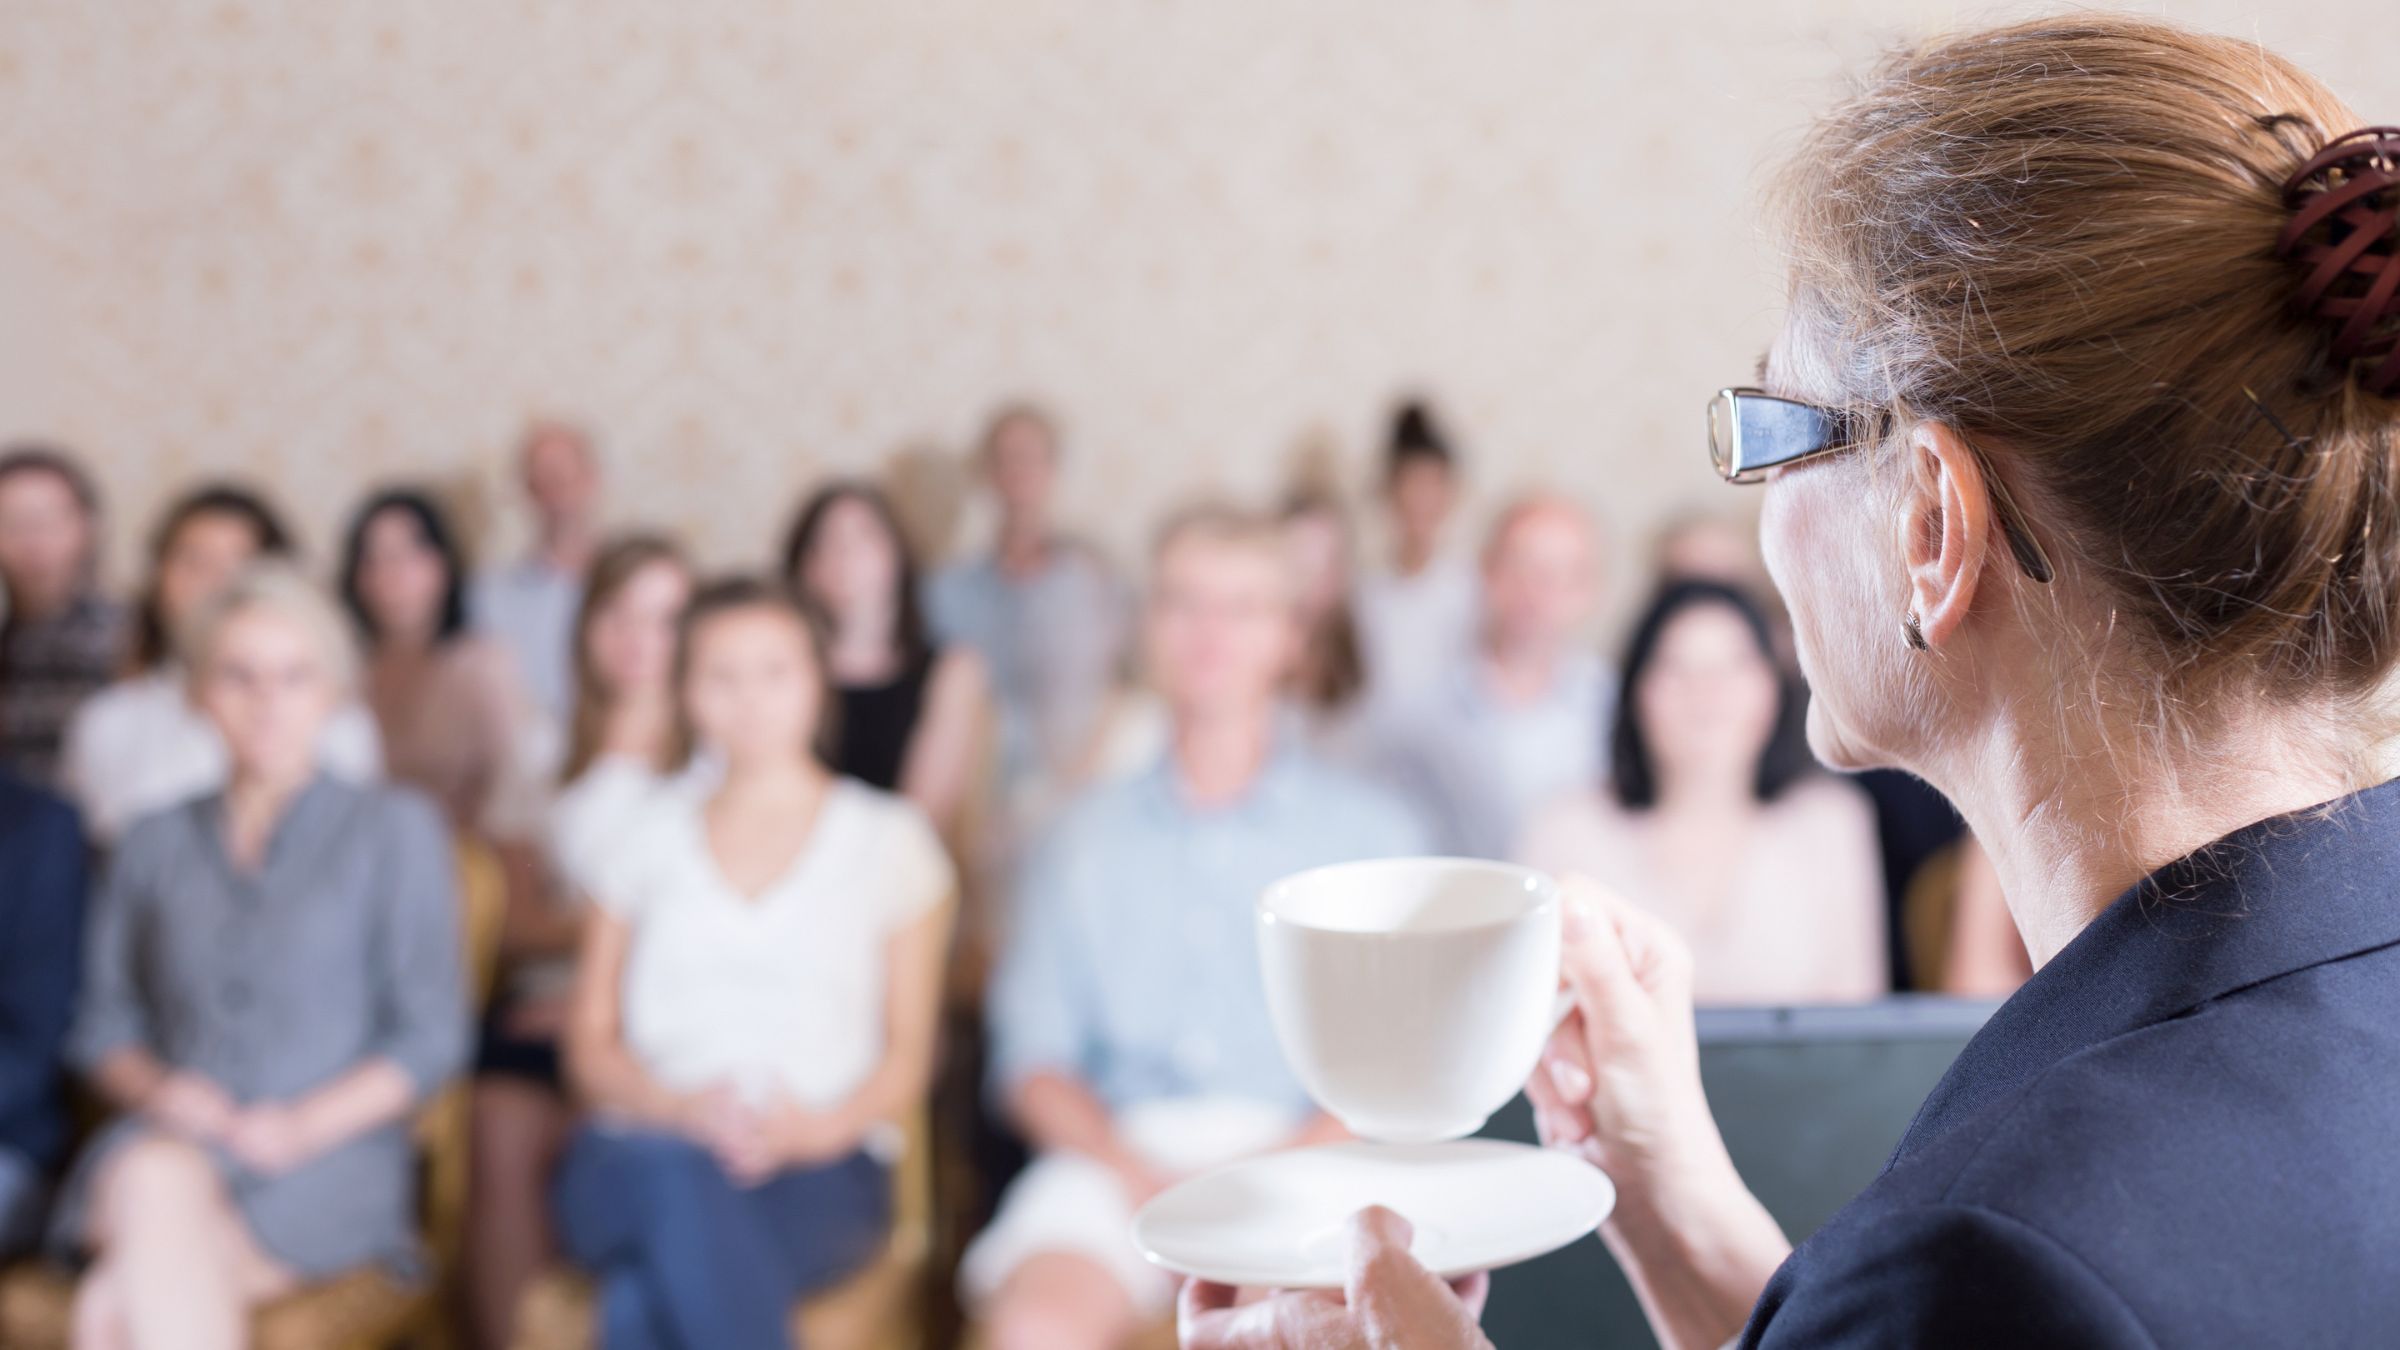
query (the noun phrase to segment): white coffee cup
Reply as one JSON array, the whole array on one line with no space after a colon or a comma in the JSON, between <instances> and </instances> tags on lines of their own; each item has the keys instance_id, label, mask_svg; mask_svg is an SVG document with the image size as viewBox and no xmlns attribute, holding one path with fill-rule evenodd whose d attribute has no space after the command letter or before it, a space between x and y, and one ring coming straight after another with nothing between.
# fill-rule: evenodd
<instances>
[{"instance_id":1,"label":"white coffee cup","mask_svg":"<svg viewBox=\"0 0 2400 1350\"><path fill-rule=\"evenodd\" d=\"M1281 1047L1302 1083L1317 1102L1363 1139L1417 1143L1471 1135L1525 1084L1557 1019L1561 940L1559 889L1554 879L1528 868L1461 858L1403 858L1334 865L1297 874L1270 885L1257 904L1257 926L1266 995Z\"/></svg>"}]
</instances>

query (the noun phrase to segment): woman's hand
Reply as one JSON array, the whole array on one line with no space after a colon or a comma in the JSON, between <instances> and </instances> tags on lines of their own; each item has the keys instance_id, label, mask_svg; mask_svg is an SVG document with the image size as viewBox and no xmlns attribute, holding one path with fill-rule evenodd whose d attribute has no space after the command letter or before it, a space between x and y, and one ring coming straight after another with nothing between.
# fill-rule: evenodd
<instances>
[{"instance_id":1,"label":"woman's hand","mask_svg":"<svg viewBox=\"0 0 2400 1350\"><path fill-rule=\"evenodd\" d=\"M1718 1138L1700 1080L1694 1024L1691 953L1666 923L1583 877L1564 879L1562 971L1577 1006L1555 1032L1527 1089L1544 1143L1578 1152L1610 1174L1621 1191L1670 1180L1694 1145Z\"/></svg>"},{"instance_id":2,"label":"woman's hand","mask_svg":"<svg viewBox=\"0 0 2400 1350\"><path fill-rule=\"evenodd\" d=\"M1618 1188L1618 1203L1600 1233L1627 1275L1661 1344L1674 1350L1721 1346L1738 1333L1772 1273L1791 1251L1783 1232L1741 1182L1710 1113L1700 1078L1693 1012L1691 955L1677 935L1659 919L1584 879L1566 881L1563 970L1577 1007L1555 1033L1528 1087L1544 1142L1578 1153L1608 1173Z\"/></svg>"},{"instance_id":3,"label":"woman's hand","mask_svg":"<svg viewBox=\"0 0 2400 1350\"><path fill-rule=\"evenodd\" d=\"M320 1151L317 1140L304 1111L287 1104L271 1102L254 1104L235 1113L222 1142L235 1159L254 1172L266 1175L280 1175L301 1165Z\"/></svg>"},{"instance_id":4,"label":"woman's hand","mask_svg":"<svg viewBox=\"0 0 2400 1350\"><path fill-rule=\"evenodd\" d=\"M238 1112L231 1095L213 1081L197 1073L175 1070L162 1077L142 1101L142 1113L171 1132L202 1143L222 1143Z\"/></svg>"},{"instance_id":5,"label":"woman's hand","mask_svg":"<svg viewBox=\"0 0 2400 1350\"><path fill-rule=\"evenodd\" d=\"M1477 1323L1489 1288L1488 1276L1476 1275L1453 1285L1429 1273L1407 1250L1413 1232L1403 1217L1378 1207L1353 1216L1351 1234L1351 1265L1344 1290L1284 1293L1242 1304L1233 1288L1200 1281L1187 1282L1178 1303L1178 1331L1183 1350L1491 1350Z\"/></svg>"}]
</instances>

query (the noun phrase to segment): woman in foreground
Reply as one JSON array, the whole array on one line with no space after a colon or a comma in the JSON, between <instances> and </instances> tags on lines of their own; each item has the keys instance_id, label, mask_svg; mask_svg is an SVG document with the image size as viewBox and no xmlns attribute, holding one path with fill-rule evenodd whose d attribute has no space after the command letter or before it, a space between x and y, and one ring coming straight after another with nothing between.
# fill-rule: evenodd
<instances>
[{"instance_id":1,"label":"woman in foreground","mask_svg":"<svg viewBox=\"0 0 2400 1350\"><path fill-rule=\"evenodd\" d=\"M123 837L92 913L71 1056L103 1101L120 1113L76 1164L57 1223L60 1246L93 1261L79 1288L73 1339L79 1350L228 1350L248 1343L251 1311L298 1286L371 1263L419 1275L412 1112L462 1065L467 1024L451 841L434 805L406 790L345 784L319 768L322 728L349 695L354 660L344 623L329 601L295 574L261 563L218 590L189 621L190 696L222 738L228 761L223 786L141 818Z\"/></svg>"},{"instance_id":2,"label":"woman in foreground","mask_svg":"<svg viewBox=\"0 0 2400 1350\"><path fill-rule=\"evenodd\" d=\"M2385 689L2400 654L2400 130L2350 137L2359 120L2320 84L2257 46L2141 20L2079 14L1902 51L1818 128L1784 180L1791 312L1757 390L1727 391L1712 410L1712 451L1727 478L1767 481L1762 538L1813 688L1809 739L1829 765L1909 768L1948 793L1988 849L2037 970L1937 1085L1880 1179L1795 1251L1740 1182L1710 1117L1696 1068L1688 953L1655 919L1589 890L1570 910L1567 973L1580 1002L1530 1086L1545 1137L1606 1169L1620 1193L1603 1234L1668 1347L2386 1344L2400 1317L2400 1075L2400 813ZM1370 1212L1346 1297L1292 1295L1238 1307L1223 1288L1187 1288L1182 1333L1191 1347L1480 1346L1472 1305L1408 1258L1405 1223Z\"/></svg>"},{"instance_id":3,"label":"woman in foreground","mask_svg":"<svg viewBox=\"0 0 2400 1350\"><path fill-rule=\"evenodd\" d=\"M906 800L831 773L820 760L831 703L820 626L798 601L774 585L735 580L699 590L683 616L676 674L682 744L722 766L713 781L663 788L625 828L586 922L566 1042L567 1076L591 1114L569 1145L553 1195L561 1245L601 1282L601 1342L611 1350L755 1350L786 1345L789 1304L836 1283L872 1259L890 1231L890 1167L898 1160L902 1123L920 1107L932 1069L940 974L956 877L929 822Z\"/></svg>"}]
</instances>

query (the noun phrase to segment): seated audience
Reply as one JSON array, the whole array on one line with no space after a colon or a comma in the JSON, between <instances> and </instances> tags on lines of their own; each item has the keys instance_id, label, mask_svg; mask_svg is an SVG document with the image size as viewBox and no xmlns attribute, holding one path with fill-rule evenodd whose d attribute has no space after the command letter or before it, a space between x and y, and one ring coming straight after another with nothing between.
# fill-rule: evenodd
<instances>
[{"instance_id":1,"label":"seated audience","mask_svg":"<svg viewBox=\"0 0 2400 1350\"><path fill-rule=\"evenodd\" d=\"M86 853L74 812L64 803L0 769L0 896L0 1262L22 1252L38 1235L49 1174L68 1138L61 1069L78 972L86 885Z\"/></svg>"},{"instance_id":2,"label":"seated audience","mask_svg":"<svg viewBox=\"0 0 2400 1350\"><path fill-rule=\"evenodd\" d=\"M150 572L136 615L132 673L108 686L82 705L68 726L61 768L61 787L76 803L91 839L105 847L135 819L222 785L227 755L213 725L189 698L187 673L173 649L172 636L196 609L255 558L289 558L291 541L280 519L260 497L240 487L215 483L189 492L168 508L150 540ZM319 755L328 773L355 783L381 777L381 745L373 718L362 703L346 702L328 722Z\"/></svg>"},{"instance_id":3,"label":"seated audience","mask_svg":"<svg viewBox=\"0 0 2400 1350\"><path fill-rule=\"evenodd\" d=\"M122 607L102 594L97 581L99 492L83 467L61 450L23 445L0 454L0 765L42 786L55 785L58 758L67 724L77 707L119 672L125 655L125 617Z\"/></svg>"},{"instance_id":4,"label":"seated audience","mask_svg":"<svg viewBox=\"0 0 2400 1350\"><path fill-rule=\"evenodd\" d=\"M1506 858L1532 813L1562 793L1598 781L1602 740L1615 694L1615 681L1582 636L1597 602L1599 565L1594 527L1581 508L1561 499L1534 495L1507 508L1493 525L1484 551L1479 641L1412 705L1379 714L1380 758L1432 827L1437 848L1453 855Z\"/></svg>"},{"instance_id":5,"label":"seated audience","mask_svg":"<svg viewBox=\"0 0 2400 1350\"><path fill-rule=\"evenodd\" d=\"M1701 1003L1825 1003L1869 1000L1887 989L1882 891L1873 808L1850 782L1815 771L1799 732L1790 686L1777 671L1766 621L1745 592L1713 582L1673 583L1655 598L1635 626L1624 662L1625 691L1611 729L1609 783L1559 799L1534 818L1518 848L1519 860L1552 873L1583 873L1666 920L1693 950L1695 996Z\"/></svg>"},{"instance_id":6,"label":"seated audience","mask_svg":"<svg viewBox=\"0 0 2400 1350\"><path fill-rule=\"evenodd\" d=\"M1119 673L1125 634L1125 600L1118 583L1093 549L1056 532L1052 510L1060 455L1055 427L1046 415L1026 405L1005 409L992 420L982 441L981 467L999 507L999 539L990 555L950 567L933 577L926 594L928 620L938 641L979 650L988 667L999 718L1000 765L1005 787L1029 820L1044 813L1059 775L1084 752L1094 732L1094 719Z\"/></svg>"},{"instance_id":7,"label":"seated audience","mask_svg":"<svg viewBox=\"0 0 2400 1350\"><path fill-rule=\"evenodd\" d=\"M365 691L381 732L388 773L394 781L421 789L442 805L456 829L496 841L521 841L535 833L527 792L534 716L506 648L466 628L466 561L445 515L430 496L412 489L392 489L373 496L356 514L347 539L340 588L368 651Z\"/></svg>"},{"instance_id":8,"label":"seated audience","mask_svg":"<svg viewBox=\"0 0 2400 1350\"><path fill-rule=\"evenodd\" d=\"M916 566L894 511L881 492L863 483L843 482L824 487L810 498L793 525L784 550L784 577L830 622L829 673L838 697L833 765L838 772L911 799L946 835L957 826L977 770L987 691L983 662L971 647L937 645L928 634L920 609Z\"/></svg>"},{"instance_id":9,"label":"seated audience","mask_svg":"<svg viewBox=\"0 0 2400 1350\"><path fill-rule=\"evenodd\" d=\"M498 640L508 651L536 710L555 723L567 716L573 681L572 631L585 579L596 550L600 471L590 440L580 429L560 422L540 421L526 431L518 453L519 479L534 522L531 551L512 563L489 569L476 579L469 598L474 627Z\"/></svg>"},{"instance_id":10,"label":"seated audience","mask_svg":"<svg viewBox=\"0 0 2400 1350\"><path fill-rule=\"evenodd\" d=\"M94 1350L217 1350L247 1344L250 1308L309 1281L378 1261L405 1270L415 1264L416 1166L409 1120L416 1106L463 1065L467 1028L453 850L439 812L415 793L341 783L319 768L322 729L346 696L354 658L340 615L307 582L270 566L247 572L201 606L186 641L195 699L224 737L230 767L223 788L136 821L120 843L93 911L70 1055L118 1117L86 1150L69 1178L57 1225L63 1245L94 1260L78 1291L76 1345Z\"/></svg>"},{"instance_id":11,"label":"seated audience","mask_svg":"<svg viewBox=\"0 0 2400 1350\"><path fill-rule=\"evenodd\" d=\"M1281 536L1272 520L1203 508L1170 523L1155 549L1145 652L1171 719L1170 749L1145 772L1096 789L1072 805L1036 851L1020 883L1018 922L989 994L997 1096L1041 1156L1009 1189L994 1222L966 1253L961 1292L987 1325L993 1350L1103 1350L1170 1306L1173 1279L1144 1262L1128 1236L1135 1207L1181 1175L1243 1154L1340 1136L1285 1067L1266 1009L1252 930L1255 897L1275 878L1319 864L1416 852L1421 836L1398 801L1325 766L1279 730L1278 700L1301 646L1297 599Z\"/></svg>"},{"instance_id":12,"label":"seated audience","mask_svg":"<svg viewBox=\"0 0 2400 1350\"><path fill-rule=\"evenodd\" d=\"M559 789L550 807L549 886L511 906L502 936L503 982L482 1030L471 1102L472 1167L463 1280L470 1340L485 1350L504 1350L511 1342L515 1312L527 1284L554 1256L547 1197L551 1176L575 1119L563 1091L558 1049L588 898L606 877L605 859L661 784L675 743L673 676L677 627L692 584L681 550L661 537L636 534L605 544L594 561L575 622L576 686Z\"/></svg>"},{"instance_id":13,"label":"seated audience","mask_svg":"<svg viewBox=\"0 0 2400 1350\"><path fill-rule=\"evenodd\" d=\"M569 1076L593 1113L571 1142L555 1192L560 1239L572 1257L600 1278L603 1343L611 1349L754 1350L786 1345L790 1303L855 1271L877 1253L891 1224L889 1171L900 1123L919 1109L930 1078L953 869L923 814L904 800L831 773L818 760L830 697L818 625L782 587L735 581L702 591L685 617L678 678L686 740L722 766L712 785L660 793L628 828L596 887L597 910L587 925L568 1039Z\"/></svg>"},{"instance_id":14,"label":"seated audience","mask_svg":"<svg viewBox=\"0 0 2400 1350\"><path fill-rule=\"evenodd\" d=\"M1363 576L1358 587L1357 616L1365 667L1373 683L1371 692L1379 705L1409 706L1448 675L1474 641L1477 606L1476 578L1471 564L1449 550L1449 535L1459 495L1455 454L1423 403L1409 403L1396 414L1386 452L1382 496L1388 519L1389 565Z\"/></svg>"},{"instance_id":15,"label":"seated audience","mask_svg":"<svg viewBox=\"0 0 2400 1350\"><path fill-rule=\"evenodd\" d=\"M1353 608L1353 543L1349 520L1339 503L1327 495L1300 495L1289 501L1281 515L1285 542L1299 597L1303 639L1291 683L1292 701L1308 737L1321 753L1337 763L1357 763L1364 753L1364 699L1368 678Z\"/></svg>"}]
</instances>

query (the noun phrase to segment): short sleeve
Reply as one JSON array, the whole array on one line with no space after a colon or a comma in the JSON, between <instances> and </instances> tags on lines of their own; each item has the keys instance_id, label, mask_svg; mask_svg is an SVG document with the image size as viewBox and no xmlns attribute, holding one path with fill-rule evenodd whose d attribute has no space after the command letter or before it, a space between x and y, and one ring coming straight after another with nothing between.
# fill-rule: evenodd
<instances>
[{"instance_id":1,"label":"short sleeve","mask_svg":"<svg viewBox=\"0 0 2400 1350\"><path fill-rule=\"evenodd\" d=\"M1776 1276L1738 1344L1746 1350L1892 1350L1929 1346L1960 1348L2070 1345L2091 1350L2154 1350L2156 1343L2110 1286L2076 1254L2032 1226L1986 1207L1944 1204L1876 1215L1873 1222L1846 1228L1828 1250L1817 1239L1803 1246Z\"/></svg>"},{"instance_id":2,"label":"short sleeve","mask_svg":"<svg viewBox=\"0 0 2400 1350\"><path fill-rule=\"evenodd\" d=\"M882 817L875 854L883 866L883 917L886 930L898 930L954 897L958 884L956 870L943 843L922 811L904 799L886 796L879 802Z\"/></svg>"},{"instance_id":3,"label":"short sleeve","mask_svg":"<svg viewBox=\"0 0 2400 1350\"><path fill-rule=\"evenodd\" d=\"M1082 1074L1095 1016L1088 981L1095 966L1076 920L1076 818L1069 816L1034 849L1018 880L1015 921L985 995L991 1054L990 1088L997 1099L1033 1074L1045 1070Z\"/></svg>"},{"instance_id":4,"label":"short sleeve","mask_svg":"<svg viewBox=\"0 0 2400 1350\"><path fill-rule=\"evenodd\" d=\"M573 866L571 873L600 910L625 923L638 924L662 886L670 882L673 858L681 835L690 828L686 806L670 794L660 793L652 809L640 812L637 818L615 817L622 833L612 840L587 829L580 834L586 851Z\"/></svg>"},{"instance_id":5,"label":"short sleeve","mask_svg":"<svg viewBox=\"0 0 2400 1350\"><path fill-rule=\"evenodd\" d=\"M163 815L148 818L132 829L113 856L87 916L82 955L82 976L66 1051L69 1063L88 1075L118 1049L156 1047L137 966L151 900L151 880L158 855L173 848L174 819Z\"/></svg>"},{"instance_id":6,"label":"short sleeve","mask_svg":"<svg viewBox=\"0 0 2400 1350\"><path fill-rule=\"evenodd\" d=\"M376 911L379 994L379 1053L398 1064L416 1086L421 1100L465 1066L470 1038L457 858L449 829L432 802L412 793L396 792L381 800L384 858L381 874L384 890Z\"/></svg>"}]
</instances>

